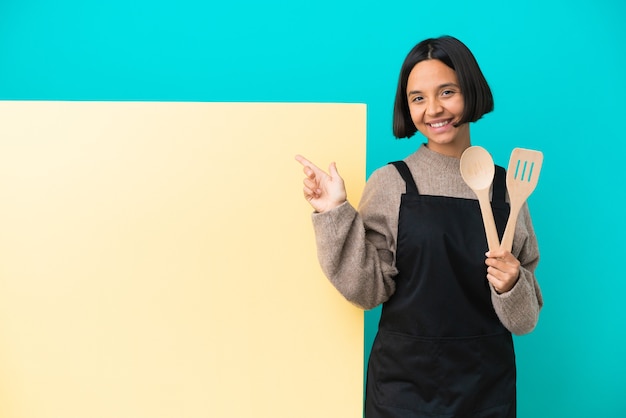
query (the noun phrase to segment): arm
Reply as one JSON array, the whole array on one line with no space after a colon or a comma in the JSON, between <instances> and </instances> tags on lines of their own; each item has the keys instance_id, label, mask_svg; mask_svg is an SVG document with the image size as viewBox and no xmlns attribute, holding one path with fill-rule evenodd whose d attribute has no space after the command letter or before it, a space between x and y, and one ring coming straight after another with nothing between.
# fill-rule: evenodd
<instances>
[{"instance_id":1,"label":"arm","mask_svg":"<svg viewBox=\"0 0 626 418\"><path fill-rule=\"evenodd\" d=\"M347 300L364 309L370 309L387 300L395 290L393 278L397 272L394 265L395 235L397 228L397 213L401 191L394 193L392 186L399 187L389 176L380 176L378 172L374 173L366 185L358 212L349 202L345 201L345 188L343 195L343 202L337 205L327 203L326 195L332 195L325 192L324 180L334 179L335 186L339 183L336 169L333 164L329 169L330 174L326 174L300 156L299 160L305 167L305 196L316 211L312 216L316 239L319 259L322 269L331 282ZM387 211L395 205L395 216L388 216ZM341 192L332 194L342 196Z\"/></svg>"},{"instance_id":2,"label":"arm","mask_svg":"<svg viewBox=\"0 0 626 418\"><path fill-rule=\"evenodd\" d=\"M393 278L397 273L394 264L394 253L385 245L388 241L388 235L380 229L380 224L368 223L362 219L367 219L368 210L361 205L359 213L347 202L335 210L320 214L313 214L313 224L315 229L318 252L318 257L322 269L331 282L345 298L354 304L364 309L371 309L387 300L395 292L395 283Z\"/></svg>"},{"instance_id":3,"label":"arm","mask_svg":"<svg viewBox=\"0 0 626 418\"><path fill-rule=\"evenodd\" d=\"M507 329L518 335L529 333L534 329L538 321L539 313L543 305L543 298L537 281L534 272L539 260L538 246L527 205L524 206L519 216L513 246L513 254L506 251L500 251L487 253L488 279L492 285L492 303L498 316Z\"/></svg>"}]
</instances>

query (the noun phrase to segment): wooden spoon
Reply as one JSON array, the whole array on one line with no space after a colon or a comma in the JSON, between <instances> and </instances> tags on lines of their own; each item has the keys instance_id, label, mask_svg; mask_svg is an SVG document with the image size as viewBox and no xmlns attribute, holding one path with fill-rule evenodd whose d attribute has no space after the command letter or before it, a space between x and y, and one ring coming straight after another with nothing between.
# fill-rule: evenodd
<instances>
[{"instance_id":1,"label":"wooden spoon","mask_svg":"<svg viewBox=\"0 0 626 418\"><path fill-rule=\"evenodd\" d=\"M479 202L489 250L494 250L500 247L499 239L494 219L489 196L490 189L495 173L495 168L493 160L491 156L484 148L477 146L471 146L464 151L460 160L460 170L464 181L475 193Z\"/></svg>"},{"instance_id":2,"label":"wooden spoon","mask_svg":"<svg viewBox=\"0 0 626 418\"><path fill-rule=\"evenodd\" d=\"M534 190L537 184L543 160L543 154L539 151L520 148L516 148L512 151L507 172L506 182L510 200L510 213L501 244L501 248L510 251L512 250L513 239L517 220L520 210L523 204Z\"/></svg>"}]
</instances>

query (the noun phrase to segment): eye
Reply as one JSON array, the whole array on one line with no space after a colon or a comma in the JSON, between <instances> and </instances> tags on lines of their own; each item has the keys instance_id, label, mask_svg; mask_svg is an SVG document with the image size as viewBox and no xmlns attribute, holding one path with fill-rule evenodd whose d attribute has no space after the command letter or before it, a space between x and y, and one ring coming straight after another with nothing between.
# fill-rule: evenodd
<instances>
[{"instance_id":1,"label":"eye","mask_svg":"<svg viewBox=\"0 0 626 418\"><path fill-rule=\"evenodd\" d=\"M419 96L415 95L417 96L413 96L410 101L414 103L418 103L424 100L423 96Z\"/></svg>"},{"instance_id":2,"label":"eye","mask_svg":"<svg viewBox=\"0 0 626 418\"><path fill-rule=\"evenodd\" d=\"M456 92L453 90L445 90L442 92L442 96L450 96L454 94Z\"/></svg>"}]
</instances>

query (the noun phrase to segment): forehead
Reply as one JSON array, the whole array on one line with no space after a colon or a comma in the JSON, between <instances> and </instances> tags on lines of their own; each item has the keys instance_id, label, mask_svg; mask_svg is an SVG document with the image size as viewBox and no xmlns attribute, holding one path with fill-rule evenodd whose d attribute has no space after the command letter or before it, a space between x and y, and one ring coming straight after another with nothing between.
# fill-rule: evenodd
<instances>
[{"instance_id":1,"label":"forehead","mask_svg":"<svg viewBox=\"0 0 626 418\"><path fill-rule=\"evenodd\" d=\"M407 82L407 91L418 90L422 91L424 90L436 88L444 84L450 84L450 83L458 85L458 80L456 74L456 72L441 61L433 59L421 61L414 66L409 75Z\"/></svg>"}]
</instances>

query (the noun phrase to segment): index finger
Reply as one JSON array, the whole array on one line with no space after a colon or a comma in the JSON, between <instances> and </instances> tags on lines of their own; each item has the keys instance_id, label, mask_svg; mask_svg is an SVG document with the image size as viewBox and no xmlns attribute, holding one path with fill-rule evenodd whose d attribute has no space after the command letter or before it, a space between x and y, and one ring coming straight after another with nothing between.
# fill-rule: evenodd
<instances>
[{"instance_id":1,"label":"index finger","mask_svg":"<svg viewBox=\"0 0 626 418\"><path fill-rule=\"evenodd\" d=\"M301 155L297 154L294 158L304 166L307 167L311 167L317 169L319 168L314 164Z\"/></svg>"}]
</instances>

